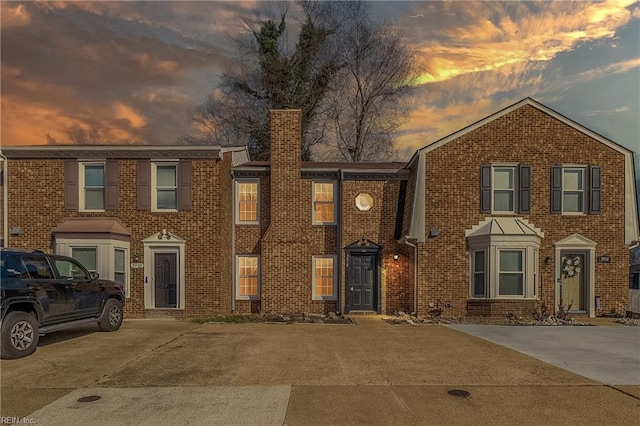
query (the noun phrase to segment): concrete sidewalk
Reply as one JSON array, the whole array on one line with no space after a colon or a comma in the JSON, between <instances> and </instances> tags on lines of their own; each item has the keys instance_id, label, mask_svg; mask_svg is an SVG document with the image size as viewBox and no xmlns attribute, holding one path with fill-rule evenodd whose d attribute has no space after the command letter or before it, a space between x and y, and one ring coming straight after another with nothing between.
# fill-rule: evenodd
<instances>
[{"instance_id":1,"label":"concrete sidewalk","mask_svg":"<svg viewBox=\"0 0 640 426\"><path fill-rule=\"evenodd\" d=\"M199 424L380 424L525 425L581 423L632 424L640 417L640 392L623 392L483 339L443 326L412 327L405 325L390 325L377 318L356 318L358 325L195 324L181 321L127 321L118 333L97 333L93 328L45 337L32 358L0 361L2 385L1 416L25 417L40 425ZM450 390L468 390L469 397L450 396ZM77 401L86 396L100 398L90 402Z\"/></svg>"}]
</instances>

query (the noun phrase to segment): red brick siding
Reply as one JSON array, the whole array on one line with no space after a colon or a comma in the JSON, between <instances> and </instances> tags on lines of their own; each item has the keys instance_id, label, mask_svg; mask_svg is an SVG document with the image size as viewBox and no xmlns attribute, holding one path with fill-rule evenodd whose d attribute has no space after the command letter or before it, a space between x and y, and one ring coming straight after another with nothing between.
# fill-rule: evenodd
<instances>
[{"instance_id":1,"label":"red brick siding","mask_svg":"<svg viewBox=\"0 0 640 426\"><path fill-rule=\"evenodd\" d=\"M342 198L343 220L343 230L342 234L343 246L348 245L364 237L382 246L382 279L381 304L383 313L391 313L400 310L409 312L413 311L413 294L414 290L413 281L413 248L406 245L397 244L394 238L394 233L396 220L400 181L361 181L344 181L343 186ZM355 204L355 199L361 193L366 193L372 196L374 203L372 208L368 211L360 211ZM345 282L346 266L342 255L343 264L341 282ZM399 259L394 261L393 254L399 254ZM342 309L344 309L344 293L342 299Z\"/></svg>"},{"instance_id":2,"label":"red brick siding","mask_svg":"<svg viewBox=\"0 0 640 426\"><path fill-rule=\"evenodd\" d=\"M185 281L186 297L184 310L144 310L144 269L130 269L130 297L124 310L128 318L159 314L178 317L194 317L226 312L230 311L230 266L229 255L230 236L222 227L230 230L229 213L224 212L230 204L227 196L230 180L230 158L225 158L225 177L220 177L220 160L192 159L192 188L193 210L164 213L137 210L136 195L136 160L118 159L118 177L119 207L118 211L94 212L82 212L64 209L64 159L9 159L9 225L21 227L22 233L18 236L9 236L8 245L12 247L36 248L52 253L52 229L65 218L78 217L110 217L117 218L132 231L130 242L131 256L127 263L133 262L133 255L139 255L142 263L143 249L142 240L164 229L185 240Z\"/></svg>"},{"instance_id":3,"label":"red brick siding","mask_svg":"<svg viewBox=\"0 0 640 426\"><path fill-rule=\"evenodd\" d=\"M624 242L624 156L616 151L530 106L524 106L460 137L426 154L426 195L425 202L426 228L436 228L440 233L419 246L419 312L424 313L430 303L452 301L453 308L445 310L445 314L466 315L469 290L469 256L465 232L486 217L480 213L479 198L479 165L506 162L531 165L531 214L522 216L545 233L539 251L540 296L550 306L554 306L555 264L545 265L545 257L555 258L554 244L575 232L596 242L596 255L610 255L612 260L610 264L595 263L595 296L601 296L603 310L623 312L627 304L627 285L628 249ZM550 171L552 166L563 163L586 165L598 165L602 167L602 215L571 216L550 215ZM521 304L523 312L529 309L529 301Z\"/></svg>"}]
</instances>

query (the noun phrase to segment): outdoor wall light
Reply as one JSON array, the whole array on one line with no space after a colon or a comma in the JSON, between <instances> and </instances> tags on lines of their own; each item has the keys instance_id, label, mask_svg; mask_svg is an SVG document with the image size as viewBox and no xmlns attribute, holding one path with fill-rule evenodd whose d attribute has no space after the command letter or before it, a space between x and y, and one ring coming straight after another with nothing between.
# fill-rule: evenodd
<instances>
[{"instance_id":1,"label":"outdoor wall light","mask_svg":"<svg viewBox=\"0 0 640 426\"><path fill-rule=\"evenodd\" d=\"M399 255L397 253L393 255L394 262L395 260L396 262L399 258Z\"/></svg>"},{"instance_id":2,"label":"outdoor wall light","mask_svg":"<svg viewBox=\"0 0 640 426\"><path fill-rule=\"evenodd\" d=\"M552 258L548 256L547 256L544 261L545 265L548 265L552 263Z\"/></svg>"},{"instance_id":3,"label":"outdoor wall light","mask_svg":"<svg viewBox=\"0 0 640 426\"><path fill-rule=\"evenodd\" d=\"M17 226L16 226L12 228L11 233L13 235L20 235L21 233L21 228Z\"/></svg>"}]
</instances>

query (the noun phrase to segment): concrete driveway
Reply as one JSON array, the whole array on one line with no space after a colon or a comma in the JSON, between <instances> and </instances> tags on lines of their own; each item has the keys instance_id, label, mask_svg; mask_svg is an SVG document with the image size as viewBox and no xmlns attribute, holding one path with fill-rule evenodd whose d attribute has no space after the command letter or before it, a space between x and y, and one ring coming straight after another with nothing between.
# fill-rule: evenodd
<instances>
[{"instance_id":1,"label":"concrete driveway","mask_svg":"<svg viewBox=\"0 0 640 426\"><path fill-rule=\"evenodd\" d=\"M449 327L515 350L554 365L608 385L640 385L640 327L628 326L610 326L592 327L546 326L542 327L522 326L507 327L503 326L454 324Z\"/></svg>"},{"instance_id":2,"label":"concrete driveway","mask_svg":"<svg viewBox=\"0 0 640 426\"><path fill-rule=\"evenodd\" d=\"M387 324L379 318L357 318L358 325L195 324L181 321L127 321L117 333L99 333L89 328L44 337L35 354L25 359L0 361L1 415L40 425L280 424L386 424L523 425L581 423L632 424L640 415L640 386L612 387L570 372L508 348L451 328L437 326L417 327ZM451 390L468 391L468 397L451 396Z\"/></svg>"}]
</instances>

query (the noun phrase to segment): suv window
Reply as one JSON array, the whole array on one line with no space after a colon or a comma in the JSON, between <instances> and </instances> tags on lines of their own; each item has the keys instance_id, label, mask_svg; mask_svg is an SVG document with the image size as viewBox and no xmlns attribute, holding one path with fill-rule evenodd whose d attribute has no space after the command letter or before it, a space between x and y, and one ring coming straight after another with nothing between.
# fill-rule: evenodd
<instances>
[{"instance_id":1,"label":"suv window","mask_svg":"<svg viewBox=\"0 0 640 426\"><path fill-rule=\"evenodd\" d=\"M3 254L0 260L0 279L15 278L20 278L24 279L29 277L24 266L19 257L15 256L9 256Z\"/></svg>"},{"instance_id":2,"label":"suv window","mask_svg":"<svg viewBox=\"0 0 640 426\"><path fill-rule=\"evenodd\" d=\"M45 257L33 256L23 256L23 261L27 272L30 279L53 279L54 275L49 263Z\"/></svg>"},{"instance_id":3,"label":"suv window","mask_svg":"<svg viewBox=\"0 0 640 426\"><path fill-rule=\"evenodd\" d=\"M78 263L68 259L64 259L52 258L53 262L58 273L59 278L64 279L89 279L89 275L83 267Z\"/></svg>"}]
</instances>

